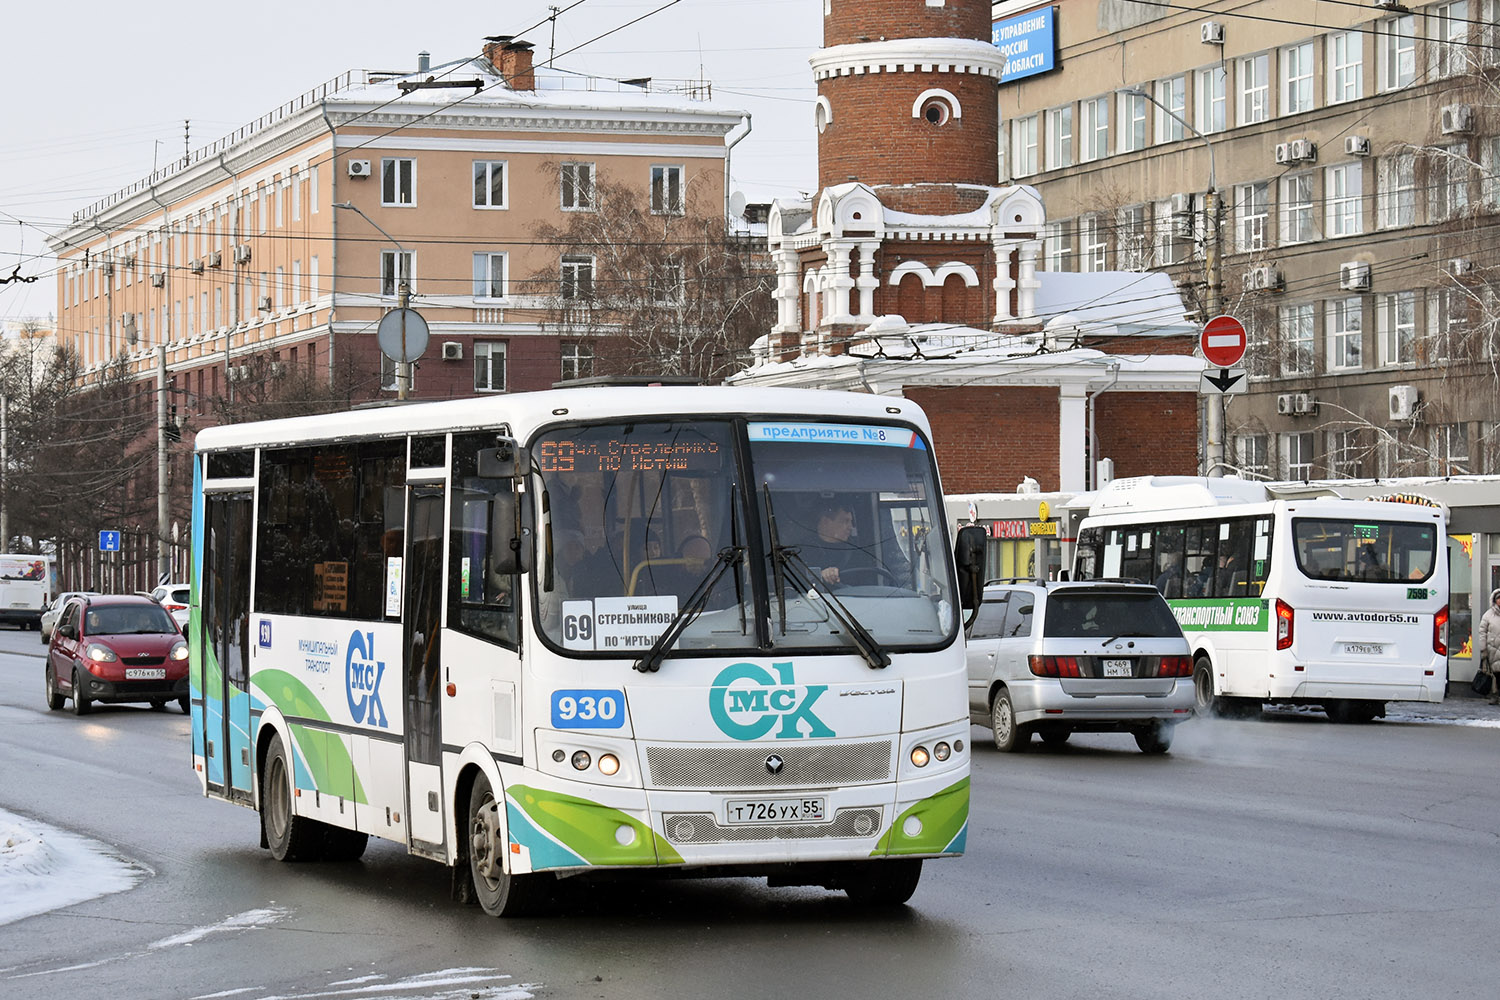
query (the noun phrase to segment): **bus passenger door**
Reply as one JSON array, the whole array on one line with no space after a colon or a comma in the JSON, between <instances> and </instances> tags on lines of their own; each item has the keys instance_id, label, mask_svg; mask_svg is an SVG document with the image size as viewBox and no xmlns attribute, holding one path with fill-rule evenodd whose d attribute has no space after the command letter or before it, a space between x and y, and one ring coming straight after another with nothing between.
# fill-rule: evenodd
<instances>
[{"instance_id":1,"label":"bus passenger door","mask_svg":"<svg viewBox=\"0 0 1500 1000\"><path fill-rule=\"evenodd\" d=\"M440 617L443 595L445 493L441 486L410 486L409 491L404 606L404 719L410 847L442 851L444 832L441 769L442 738L440 717L443 682L440 651Z\"/></svg>"},{"instance_id":2,"label":"bus passenger door","mask_svg":"<svg viewBox=\"0 0 1500 1000\"><path fill-rule=\"evenodd\" d=\"M201 603L203 624L204 704L201 718L209 788L234 799L253 799L250 697L248 693L249 623L249 589L251 502L249 494L216 494L205 497L205 528Z\"/></svg>"}]
</instances>

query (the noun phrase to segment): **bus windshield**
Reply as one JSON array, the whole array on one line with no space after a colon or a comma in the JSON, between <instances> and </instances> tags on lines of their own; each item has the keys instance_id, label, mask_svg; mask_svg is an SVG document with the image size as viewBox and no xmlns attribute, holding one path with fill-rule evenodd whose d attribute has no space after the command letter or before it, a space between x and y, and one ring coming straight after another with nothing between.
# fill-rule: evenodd
<instances>
[{"instance_id":1,"label":"bus windshield","mask_svg":"<svg viewBox=\"0 0 1500 1000\"><path fill-rule=\"evenodd\" d=\"M1297 564L1303 575L1311 579L1328 580L1403 583L1424 581L1431 576L1436 564L1437 532L1433 524L1368 521L1293 519L1293 536Z\"/></svg>"},{"instance_id":2,"label":"bus windshield","mask_svg":"<svg viewBox=\"0 0 1500 1000\"><path fill-rule=\"evenodd\" d=\"M558 429L542 434L531 447L542 482L543 531L533 580L542 635L568 653L639 657L687 610L689 620L672 646L675 652L753 651L768 643L785 649L855 650L847 620L852 618L883 648L933 647L950 639L955 627L949 558L936 534L940 509L931 453L915 430L833 423L765 422L692 419L643 421Z\"/></svg>"}]
</instances>

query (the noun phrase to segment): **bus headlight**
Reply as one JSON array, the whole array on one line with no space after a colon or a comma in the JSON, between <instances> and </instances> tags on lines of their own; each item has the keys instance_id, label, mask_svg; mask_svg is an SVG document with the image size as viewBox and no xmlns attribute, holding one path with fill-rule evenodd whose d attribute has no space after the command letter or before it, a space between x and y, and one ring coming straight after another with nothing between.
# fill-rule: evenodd
<instances>
[{"instance_id":1,"label":"bus headlight","mask_svg":"<svg viewBox=\"0 0 1500 1000\"><path fill-rule=\"evenodd\" d=\"M919 745L912 748L910 759L913 765L919 768L924 767L929 763L930 757L929 753L925 747Z\"/></svg>"},{"instance_id":2,"label":"bus headlight","mask_svg":"<svg viewBox=\"0 0 1500 1000\"><path fill-rule=\"evenodd\" d=\"M600 756L597 767L601 773L607 776L612 776L619 771L620 765L618 758L613 754L606 753Z\"/></svg>"},{"instance_id":3,"label":"bus headlight","mask_svg":"<svg viewBox=\"0 0 1500 1000\"><path fill-rule=\"evenodd\" d=\"M587 751L579 750L574 752L571 758L571 763L574 768L579 771L583 771L588 769L591 763L591 756Z\"/></svg>"},{"instance_id":4,"label":"bus headlight","mask_svg":"<svg viewBox=\"0 0 1500 1000\"><path fill-rule=\"evenodd\" d=\"M934 749L934 757L940 762L946 761L949 757L952 750L947 742L938 742Z\"/></svg>"}]
</instances>

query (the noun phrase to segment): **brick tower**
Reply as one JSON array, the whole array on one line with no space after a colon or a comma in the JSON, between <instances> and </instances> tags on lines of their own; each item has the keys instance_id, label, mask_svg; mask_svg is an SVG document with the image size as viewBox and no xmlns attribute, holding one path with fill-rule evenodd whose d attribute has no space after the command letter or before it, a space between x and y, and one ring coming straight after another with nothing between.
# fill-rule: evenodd
<instances>
[{"instance_id":1,"label":"brick tower","mask_svg":"<svg viewBox=\"0 0 1500 1000\"><path fill-rule=\"evenodd\" d=\"M824 45L810 60L818 90L814 121L818 131L819 193L810 203L776 202L770 221L771 248L778 264L778 321L770 340L774 355L842 353L845 344L879 316L900 315L910 324L939 322L957 327L990 328L1031 316L1044 212L1033 188L998 186L998 89L1006 58L990 41L990 0L824 0Z\"/></svg>"}]
</instances>

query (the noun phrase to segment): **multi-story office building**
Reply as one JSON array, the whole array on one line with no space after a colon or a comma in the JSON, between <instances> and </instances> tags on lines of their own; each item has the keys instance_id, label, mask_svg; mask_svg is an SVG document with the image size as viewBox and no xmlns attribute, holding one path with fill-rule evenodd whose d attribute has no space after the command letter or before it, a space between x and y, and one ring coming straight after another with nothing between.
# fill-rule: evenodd
<instances>
[{"instance_id":1,"label":"multi-story office building","mask_svg":"<svg viewBox=\"0 0 1500 1000\"><path fill-rule=\"evenodd\" d=\"M562 336L545 322L563 300L590 296L596 261L536 237L541 228L565 229L569 216L598 209L598 192L615 183L634 190L651 213L723 215L730 135L746 116L701 100L703 85L601 80L534 65L529 43L489 40L481 56L432 67L423 53L412 75L351 72L293 100L212 145L78 212L51 240L60 259L58 338L74 345L93 371L123 358L134 375L154 378L163 346L170 379L189 407L234 391L236 383L296 371L347 378L356 400L395 392L397 368L377 350L377 323L398 301L403 282L429 326L432 341L410 385L411 396L428 398L546 387L559 379L591 375L594 342Z\"/></svg>"},{"instance_id":2,"label":"multi-story office building","mask_svg":"<svg viewBox=\"0 0 1500 1000\"><path fill-rule=\"evenodd\" d=\"M1055 28L1052 71L1001 81L1001 176L1039 190L1049 218L1043 264L1046 270L1164 269L1200 313L1231 313L1247 327L1249 390L1227 406L1227 470L1270 479L1500 472L1500 366L1495 276L1500 274L1500 3L1490 0L1397 3L1384 0L1210 0L1189 5L1112 0L1045 5L1011 0L992 7L996 23L1033 23L1021 15L1050 12Z\"/></svg>"}]
</instances>

